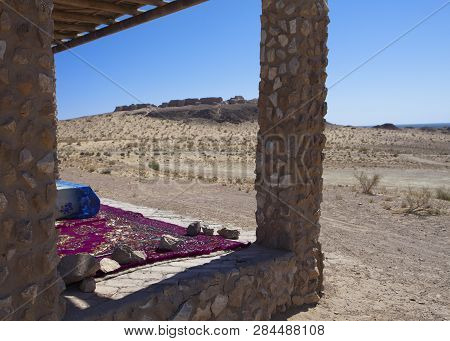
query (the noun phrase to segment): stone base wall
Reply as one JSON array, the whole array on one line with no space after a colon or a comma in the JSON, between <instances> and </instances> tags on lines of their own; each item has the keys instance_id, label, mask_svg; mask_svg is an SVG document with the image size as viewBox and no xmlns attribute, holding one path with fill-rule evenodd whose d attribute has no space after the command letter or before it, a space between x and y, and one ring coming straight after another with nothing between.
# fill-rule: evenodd
<instances>
[{"instance_id":1,"label":"stone base wall","mask_svg":"<svg viewBox=\"0 0 450 341\"><path fill-rule=\"evenodd\" d=\"M292 305L292 297L294 289L294 278L297 271L294 253L266 249L255 245L247 249L225 255L183 260L141 268L97 283L96 294L82 294L76 289L70 289L64 294L68 300L68 311L65 320L197 320L201 321L214 320L269 320L274 313L284 311Z\"/></svg>"},{"instance_id":2,"label":"stone base wall","mask_svg":"<svg viewBox=\"0 0 450 341\"><path fill-rule=\"evenodd\" d=\"M256 257L243 266L235 268L225 272L217 269L218 273L216 278L191 296L180 306L175 314L171 319L176 320L269 320L273 314L285 310L293 304L291 298L294 288L294 276L297 270L294 256L292 254L261 261ZM186 283L187 287L191 287L197 283Z\"/></svg>"},{"instance_id":3,"label":"stone base wall","mask_svg":"<svg viewBox=\"0 0 450 341\"><path fill-rule=\"evenodd\" d=\"M53 26L51 18L52 1L28 0L30 1L6 0L0 3L0 320L57 320L63 315L64 307L60 294L64 288L64 284L59 278L56 269L59 259L56 253L57 232L54 227L54 212L56 192L54 171L55 167L54 151L56 143L55 130L55 87L53 55L51 49Z\"/></svg>"}]
</instances>

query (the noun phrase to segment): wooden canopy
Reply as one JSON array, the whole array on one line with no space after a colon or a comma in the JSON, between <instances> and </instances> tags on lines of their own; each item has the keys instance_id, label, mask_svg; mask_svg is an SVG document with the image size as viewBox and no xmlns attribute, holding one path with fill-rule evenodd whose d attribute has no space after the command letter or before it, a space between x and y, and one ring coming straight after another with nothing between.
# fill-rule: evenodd
<instances>
[{"instance_id":1,"label":"wooden canopy","mask_svg":"<svg viewBox=\"0 0 450 341\"><path fill-rule=\"evenodd\" d=\"M207 1L207 0L125 0L54 0L54 8L53 12L54 26L54 40L53 52L57 53L89 42L103 37L182 10Z\"/></svg>"}]
</instances>

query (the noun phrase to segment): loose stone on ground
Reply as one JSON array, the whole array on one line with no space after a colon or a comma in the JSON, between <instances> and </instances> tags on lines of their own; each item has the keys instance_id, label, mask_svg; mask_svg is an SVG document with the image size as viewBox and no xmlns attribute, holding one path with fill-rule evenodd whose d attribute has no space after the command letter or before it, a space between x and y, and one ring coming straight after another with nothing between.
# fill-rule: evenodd
<instances>
[{"instance_id":1,"label":"loose stone on ground","mask_svg":"<svg viewBox=\"0 0 450 341\"><path fill-rule=\"evenodd\" d=\"M227 239L235 240L239 239L240 233L240 231L226 228L222 228L222 229L218 231L218 234L223 237Z\"/></svg>"},{"instance_id":2,"label":"loose stone on ground","mask_svg":"<svg viewBox=\"0 0 450 341\"><path fill-rule=\"evenodd\" d=\"M145 261L147 257L146 256L145 252L141 251L137 251L126 245L117 245L114 250L112 255L110 257L121 265L124 265L132 263L137 263Z\"/></svg>"},{"instance_id":3,"label":"loose stone on ground","mask_svg":"<svg viewBox=\"0 0 450 341\"><path fill-rule=\"evenodd\" d=\"M86 278L94 276L99 269L100 271L100 264L98 260L94 257L86 253L80 253L82 254L70 255L66 256L62 258L58 266L58 271L67 285L81 281Z\"/></svg>"},{"instance_id":4,"label":"loose stone on ground","mask_svg":"<svg viewBox=\"0 0 450 341\"><path fill-rule=\"evenodd\" d=\"M105 274L113 272L117 270L121 267L119 263L116 261L109 258L105 258L100 261L100 271L104 273Z\"/></svg>"},{"instance_id":5,"label":"loose stone on ground","mask_svg":"<svg viewBox=\"0 0 450 341\"><path fill-rule=\"evenodd\" d=\"M190 224L187 229L187 235L192 237L196 236L200 234L202 230L202 225L201 223L197 221Z\"/></svg>"},{"instance_id":6,"label":"loose stone on ground","mask_svg":"<svg viewBox=\"0 0 450 341\"><path fill-rule=\"evenodd\" d=\"M161 251L175 251L180 244L181 244L182 240L178 238L168 235L163 235L160 240L160 241L158 249Z\"/></svg>"}]
</instances>

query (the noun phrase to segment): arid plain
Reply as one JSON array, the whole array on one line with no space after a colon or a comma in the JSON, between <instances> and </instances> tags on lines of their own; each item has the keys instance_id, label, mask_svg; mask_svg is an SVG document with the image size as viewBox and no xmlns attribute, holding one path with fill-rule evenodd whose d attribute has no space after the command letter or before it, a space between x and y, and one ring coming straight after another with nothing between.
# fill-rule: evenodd
<instances>
[{"instance_id":1,"label":"arid plain","mask_svg":"<svg viewBox=\"0 0 450 341\"><path fill-rule=\"evenodd\" d=\"M302 310L294 309L276 317L277 319L352 320L450 320L450 201L450 131L446 129L384 129L345 127L328 124L325 133L327 139L324 168L324 199L321 218L321 239L326 257L326 279L324 296L317 306ZM111 113L58 122L58 149L61 178L89 184L103 197L161 209L196 217L208 222L240 227L247 230L256 229L255 216L256 202L253 190L257 133L254 108L236 105L232 107L210 106L172 110L154 108ZM354 175L363 172L370 181L375 174L382 178L369 194L363 194L361 184ZM183 115L183 110L187 110L196 115ZM224 109L228 110L226 116L220 111Z\"/></svg>"}]
</instances>

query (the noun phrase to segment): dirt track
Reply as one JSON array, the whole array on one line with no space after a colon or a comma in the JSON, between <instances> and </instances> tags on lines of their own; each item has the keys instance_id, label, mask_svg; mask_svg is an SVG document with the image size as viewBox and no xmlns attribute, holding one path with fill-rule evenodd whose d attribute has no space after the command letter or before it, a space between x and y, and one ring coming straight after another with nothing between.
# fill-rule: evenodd
<instances>
[{"instance_id":1,"label":"dirt track","mask_svg":"<svg viewBox=\"0 0 450 341\"><path fill-rule=\"evenodd\" d=\"M325 187L321 221L322 229L321 238L326 256L326 285L325 294L319 305L303 311L294 309L276 318L298 320L450 320L450 248L449 215L426 217L406 216L394 213L401 200L397 193L387 193L373 197L358 194L349 187L340 187L329 185ZM255 229L254 215L255 205L254 192L245 193L232 186L173 181L142 184L133 179L92 173L82 173L78 170L70 169L62 172L62 177L67 180L80 181L92 185L101 196L140 205L170 210L209 221L235 225L248 229ZM439 202L444 210L450 209L448 202Z\"/></svg>"}]
</instances>

